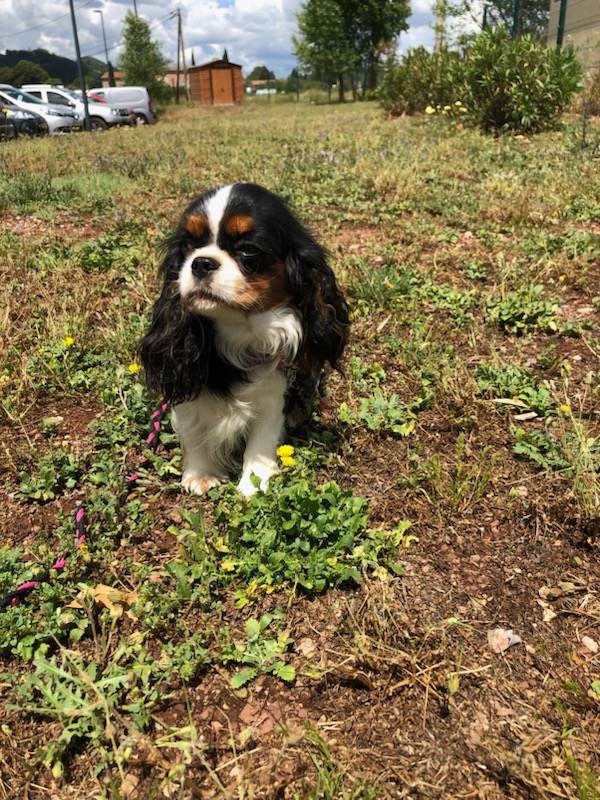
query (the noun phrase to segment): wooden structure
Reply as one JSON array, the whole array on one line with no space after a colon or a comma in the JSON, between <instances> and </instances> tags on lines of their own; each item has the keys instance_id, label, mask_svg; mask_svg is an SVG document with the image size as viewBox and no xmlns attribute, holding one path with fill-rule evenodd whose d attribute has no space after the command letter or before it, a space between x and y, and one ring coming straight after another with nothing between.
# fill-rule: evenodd
<instances>
[{"instance_id":1,"label":"wooden structure","mask_svg":"<svg viewBox=\"0 0 600 800\"><path fill-rule=\"evenodd\" d=\"M193 102L212 105L229 105L241 102L244 95L244 88L241 66L222 59L187 68L191 98Z\"/></svg>"}]
</instances>

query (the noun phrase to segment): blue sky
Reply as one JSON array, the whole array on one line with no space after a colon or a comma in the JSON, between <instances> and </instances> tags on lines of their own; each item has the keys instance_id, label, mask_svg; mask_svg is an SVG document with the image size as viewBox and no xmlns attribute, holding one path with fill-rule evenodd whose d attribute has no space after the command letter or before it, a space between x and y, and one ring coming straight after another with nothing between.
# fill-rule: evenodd
<instances>
[{"instance_id":1,"label":"blue sky","mask_svg":"<svg viewBox=\"0 0 600 800\"><path fill-rule=\"evenodd\" d=\"M279 76L286 76L295 64L290 38L295 30L295 16L302 0L174 0L166 3L162 0L138 0L138 12L151 23L153 36L160 42L163 54L172 61L176 52L176 21L169 18L169 13L179 5L183 12L184 40L188 57L193 47L197 64L220 55L226 46L231 60L242 64L246 71L263 62ZM67 2L58 4L55 0L0 0L0 51L41 47L69 57L75 57ZM103 10L111 61L118 62L119 44L123 16L133 5L133 0L75 0L82 54L104 57L99 16L94 10ZM431 6L434 0L412 0L413 14L410 19L410 29L400 37L400 51L422 43L431 47L433 39Z\"/></svg>"}]
</instances>

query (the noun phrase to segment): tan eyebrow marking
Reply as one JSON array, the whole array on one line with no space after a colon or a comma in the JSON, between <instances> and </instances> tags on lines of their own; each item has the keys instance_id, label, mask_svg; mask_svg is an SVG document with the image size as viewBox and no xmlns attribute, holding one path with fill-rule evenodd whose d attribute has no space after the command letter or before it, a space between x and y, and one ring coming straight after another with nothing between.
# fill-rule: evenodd
<instances>
[{"instance_id":1,"label":"tan eyebrow marking","mask_svg":"<svg viewBox=\"0 0 600 800\"><path fill-rule=\"evenodd\" d=\"M192 214L187 217L185 224L185 228L190 234L196 238L200 238L205 232L208 226L208 222L205 216L201 214Z\"/></svg>"},{"instance_id":2,"label":"tan eyebrow marking","mask_svg":"<svg viewBox=\"0 0 600 800\"><path fill-rule=\"evenodd\" d=\"M226 221L225 228L226 232L231 235L240 236L252 230L254 226L252 217L240 214L234 214Z\"/></svg>"}]
</instances>

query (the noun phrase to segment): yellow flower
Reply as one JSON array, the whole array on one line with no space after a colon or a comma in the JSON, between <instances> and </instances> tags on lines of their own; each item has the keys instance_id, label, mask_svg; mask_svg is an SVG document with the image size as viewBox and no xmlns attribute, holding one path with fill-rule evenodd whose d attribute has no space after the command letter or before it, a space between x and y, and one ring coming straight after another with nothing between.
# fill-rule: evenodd
<instances>
[{"instance_id":1,"label":"yellow flower","mask_svg":"<svg viewBox=\"0 0 600 800\"><path fill-rule=\"evenodd\" d=\"M62 342L65 347L69 347L74 346L75 342L74 338L70 336L65 336L67 337L63 338Z\"/></svg>"},{"instance_id":2,"label":"yellow flower","mask_svg":"<svg viewBox=\"0 0 600 800\"><path fill-rule=\"evenodd\" d=\"M560 412L565 415L570 416L572 412L571 413L571 409L569 405L565 403L564 403L560 405Z\"/></svg>"},{"instance_id":3,"label":"yellow flower","mask_svg":"<svg viewBox=\"0 0 600 800\"><path fill-rule=\"evenodd\" d=\"M233 560L229 559L224 559L221 563L221 569L225 572L233 572L235 569L235 563Z\"/></svg>"},{"instance_id":4,"label":"yellow flower","mask_svg":"<svg viewBox=\"0 0 600 800\"><path fill-rule=\"evenodd\" d=\"M141 368L139 364L137 362L133 362L128 365L128 369L129 373L134 374L135 374L139 373Z\"/></svg>"},{"instance_id":5,"label":"yellow flower","mask_svg":"<svg viewBox=\"0 0 600 800\"><path fill-rule=\"evenodd\" d=\"M565 281L566 280L566 276L565 274L561 274L558 279L561 283Z\"/></svg>"},{"instance_id":6,"label":"yellow flower","mask_svg":"<svg viewBox=\"0 0 600 800\"><path fill-rule=\"evenodd\" d=\"M435 113L435 108L434 108L430 105L426 107L425 112L426 114L430 115Z\"/></svg>"},{"instance_id":7,"label":"yellow flower","mask_svg":"<svg viewBox=\"0 0 600 800\"><path fill-rule=\"evenodd\" d=\"M290 467L294 465L295 464L295 460L293 457L289 456L280 456L280 458L281 462L284 467Z\"/></svg>"},{"instance_id":8,"label":"yellow flower","mask_svg":"<svg viewBox=\"0 0 600 800\"><path fill-rule=\"evenodd\" d=\"M282 445L276 450L278 457L289 457L293 456L294 452L294 447L290 445Z\"/></svg>"},{"instance_id":9,"label":"yellow flower","mask_svg":"<svg viewBox=\"0 0 600 800\"><path fill-rule=\"evenodd\" d=\"M455 101L454 105L458 107L460 107L462 106L462 102L460 101Z\"/></svg>"}]
</instances>

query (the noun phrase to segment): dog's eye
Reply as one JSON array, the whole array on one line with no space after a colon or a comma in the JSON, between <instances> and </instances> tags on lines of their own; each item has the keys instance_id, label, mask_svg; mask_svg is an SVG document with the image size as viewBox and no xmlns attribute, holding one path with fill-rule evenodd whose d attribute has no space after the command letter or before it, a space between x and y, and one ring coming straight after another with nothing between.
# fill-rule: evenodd
<instances>
[{"instance_id":1,"label":"dog's eye","mask_svg":"<svg viewBox=\"0 0 600 800\"><path fill-rule=\"evenodd\" d=\"M260 252L255 248L251 246L244 246L238 249L236 254L242 263L247 266L253 266L257 264L260 256Z\"/></svg>"}]
</instances>

